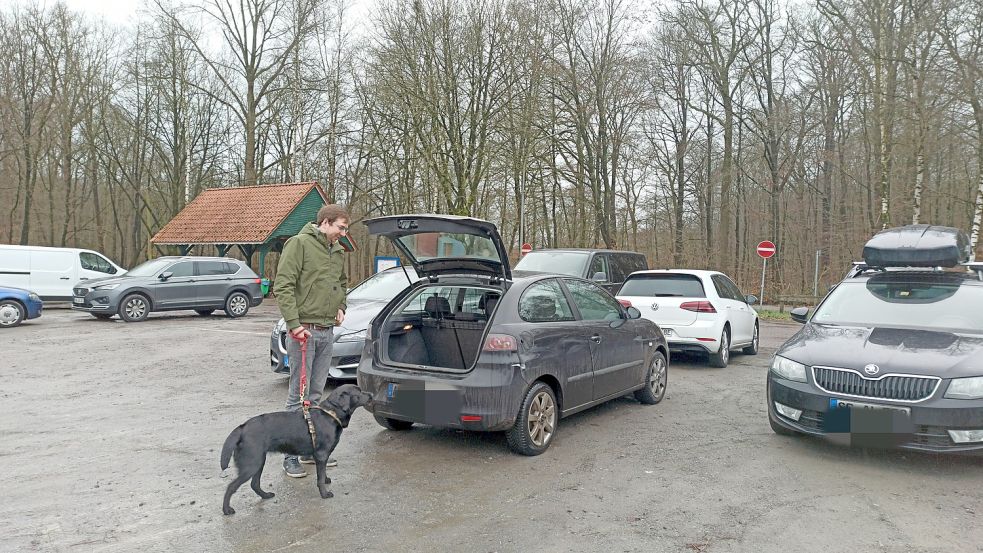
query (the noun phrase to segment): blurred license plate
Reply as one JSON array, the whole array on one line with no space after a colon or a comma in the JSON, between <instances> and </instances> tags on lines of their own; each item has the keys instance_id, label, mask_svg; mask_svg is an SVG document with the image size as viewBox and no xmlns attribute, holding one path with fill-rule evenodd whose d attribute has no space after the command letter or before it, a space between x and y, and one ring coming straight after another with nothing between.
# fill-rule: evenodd
<instances>
[{"instance_id":1,"label":"blurred license plate","mask_svg":"<svg viewBox=\"0 0 983 553\"><path fill-rule=\"evenodd\" d=\"M75 297L74 296L73 301L75 304L84 304L85 299L83 298L85 297Z\"/></svg>"},{"instance_id":2,"label":"blurred license plate","mask_svg":"<svg viewBox=\"0 0 983 553\"><path fill-rule=\"evenodd\" d=\"M675 335L673 329L669 328L664 328L662 329L664 336L668 337L673 336Z\"/></svg>"},{"instance_id":3,"label":"blurred license plate","mask_svg":"<svg viewBox=\"0 0 983 553\"><path fill-rule=\"evenodd\" d=\"M883 410L900 412L906 414L910 414L910 408L897 406L857 402L850 400L841 400L834 398L830 398L830 407L833 409L841 409L845 408L855 410L859 409L868 410Z\"/></svg>"},{"instance_id":4,"label":"blurred license plate","mask_svg":"<svg viewBox=\"0 0 983 553\"><path fill-rule=\"evenodd\" d=\"M910 416L910 408L904 407L880 404L875 404L832 398L829 401L829 410L824 418L825 431L833 433L848 433L855 436L896 436L888 442L899 442L904 441L903 436L911 434L914 430Z\"/></svg>"}]
</instances>

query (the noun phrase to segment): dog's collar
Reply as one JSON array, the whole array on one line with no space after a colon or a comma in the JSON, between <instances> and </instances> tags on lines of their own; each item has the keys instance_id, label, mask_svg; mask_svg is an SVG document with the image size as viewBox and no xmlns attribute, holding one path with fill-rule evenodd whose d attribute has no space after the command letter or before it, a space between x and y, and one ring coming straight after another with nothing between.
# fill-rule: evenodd
<instances>
[{"instance_id":1,"label":"dog's collar","mask_svg":"<svg viewBox=\"0 0 983 553\"><path fill-rule=\"evenodd\" d=\"M347 424L343 423L334 410L325 409L319 405L316 405L311 407L321 411L326 414L333 419L343 428L347 428Z\"/></svg>"}]
</instances>

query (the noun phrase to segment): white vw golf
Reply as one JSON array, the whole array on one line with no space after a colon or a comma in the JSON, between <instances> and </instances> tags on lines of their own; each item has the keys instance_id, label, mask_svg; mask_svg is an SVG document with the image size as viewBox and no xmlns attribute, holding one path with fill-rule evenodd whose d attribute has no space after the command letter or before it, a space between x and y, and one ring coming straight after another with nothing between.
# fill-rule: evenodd
<instances>
[{"instance_id":1,"label":"white vw golf","mask_svg":"<svg viewBox=\"0 0 983 553\"><path fill-rule=\"evenodd\" d=\"M737 285L723 273L703 270L649 270L635 272L627 277L616 298L624 305L638 308L644 318L651 320L661 327L671 352L696 352L709 354L710 366L727 367L731 350L741 348L745 354L754 355L758 352L759 330L757 312L750 306L758 301L754 295L744 296Z\"/></svg>"}]
</instances>

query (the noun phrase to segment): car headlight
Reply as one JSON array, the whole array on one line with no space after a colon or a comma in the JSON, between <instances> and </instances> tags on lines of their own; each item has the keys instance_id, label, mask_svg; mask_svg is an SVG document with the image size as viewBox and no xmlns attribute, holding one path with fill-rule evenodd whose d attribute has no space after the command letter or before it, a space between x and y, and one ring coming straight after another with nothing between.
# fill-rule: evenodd
<instances>
[{"instance_id":1,"label":"car headlight","mask_svg":"<svg viewBox=\"0 0 983 553\"><path fill-rule=\"evenodd\" d=\"M770 370L777 376L790 380L802 382L807 382L805 365L780 356L775 356Z\"/></svg>"},{"instance_id":2,"label":"car headlight","mask_svg":"<svg viewBox=\"0 0 983 553\"><path fill-rule=\"evenodd\" d=\"M40 296L39 296L35 293L30 293L28 296L29 300L33 302L40 302L41 300Z\"/></svg>"},{"instance_id":3,"label":"car headlight","mask_svg":"<svg viewBox=\"0 0 983 553\"><path fill-rule=\"evenodd\" d=\"M952 380L949 385L944 397L951 399L983 399L983 377L972 377L968 378L957 378Z\"/></svg>"},{"instance_id":4,"label":"car headlight","mask_svg":"<svg viewBox=\"0 0 983 553\"><path fill-rule=\"evenodd\" d=\"M93 288L95 290L111 290L116 288L120 285L117 283L113 284L98 285Z\"/></svg>"},{"instance_id":5,"label":"car headlight","mask_svg":"<svg viewBox=\"0 0 983 553\"><path fill-rule=\"evenodd\" d=\"M336 341L341 342L352 342L365 341L366 337L366 329L362 329L357 331L339 335Z\"/></svg>"}]
</instances>

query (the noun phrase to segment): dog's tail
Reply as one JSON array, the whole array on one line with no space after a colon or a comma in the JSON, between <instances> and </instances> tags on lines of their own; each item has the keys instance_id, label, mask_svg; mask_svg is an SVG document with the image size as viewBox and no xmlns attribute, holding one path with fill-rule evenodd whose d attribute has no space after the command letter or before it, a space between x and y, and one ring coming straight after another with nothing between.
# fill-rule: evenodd
<instances>
[{"instance_id":1,"label":"dog's tail","mask_svg":"<svg viewBox=\"0 0 983 553\"><path fill-rule=\"evenodd\" d=\"M221 454L221 469L226 470L229 466L232 455L238 445L242 431L242 424L232 431L225 441Z\"/></svg>"}]
</instances>

